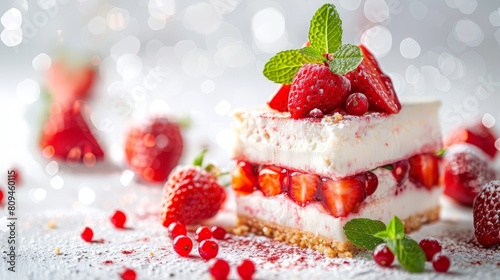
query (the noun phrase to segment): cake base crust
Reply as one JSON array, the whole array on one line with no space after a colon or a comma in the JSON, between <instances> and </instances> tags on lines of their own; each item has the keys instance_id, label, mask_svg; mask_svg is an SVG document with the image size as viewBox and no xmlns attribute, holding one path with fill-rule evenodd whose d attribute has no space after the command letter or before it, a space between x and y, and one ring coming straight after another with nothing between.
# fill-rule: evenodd
<instances>
[{"instance_id":1,"label":"cake base crust","mask_svg":"<svg viewBox=\"0 0 500 280\"><path fill-rule=\"evenodd\" d=\"M263 235L275 240L298 246L304 248L308 248L319 252L329 257L352 257L353 254L361 249L348 241L342 242L333 239L319 234L301 231L297 229L262 220L257 218L237 214L238 225L233 231L235 234L240 235L250 232L259 235ZM439 220L440 207L439 205L434 208L413 215L403 220L406 234L416 230L418 230L422 225Z\"/></svg>"}]
</instances>

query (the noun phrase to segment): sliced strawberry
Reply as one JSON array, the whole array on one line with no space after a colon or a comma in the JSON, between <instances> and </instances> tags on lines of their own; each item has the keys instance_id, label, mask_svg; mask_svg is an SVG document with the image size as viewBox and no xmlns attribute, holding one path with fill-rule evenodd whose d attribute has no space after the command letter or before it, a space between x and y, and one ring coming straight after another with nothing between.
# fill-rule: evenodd
<instances>
[{"instance_id":1,"label":"sliced strawberry","mask_svg":"<svg viewBox=\"0 0 500 280\"><path fill-rule=\"evenodd\" d=\"M483 150L488 155L493 158L496 154L498 150L495 146L496 137L492 130L486 127L481 121L477 121L454 129L444 137L443 141L445 148L459 143L468 143L476 146Z\"/></svg>"},{"instance_id":2,"label":"sliced strawberry","mask_svg":"<svg viewBox=\"0 0 500 280\"><path fill-rule=\"evenodd\" d=\"M414 156L409 159L410 168L409 173L410 180L414 183L418 185L422 185L429 189L437 185L439 180L439 164L438 159L435 155L431 154L423 154Z\"/></svg>"},{"instance_id":3,"label":"sliced strawberry","mask_svg":"<svg viewBox=\"0 0 500 280\"><path fill-rule=\"evenodd\" d=\"M330 212L335 217L345 217L352 211L358 207L361 202L363 202L366 197L365 183L357 177L353 177L351 178L346 178L338 180L326 179L322 181L321 192L323 199L323 204L326 210Z\"/></svg>"},{"instance_id":4,"label":"sliced strawberry","mask_svg":"<svg viewBox=\"0 0 500 280\"><path fill-rule=\"evenodd\" d=\"M406 179L408 174L409 166L408 160L402 160L393 164L393 168L392 173L398 185L402 184L402 182Z\"/></svg>"},{"instance_id":5,"label":"sliced strawberry","mask_svg":"<svg viewBox=\"0 0 500 280\"><path fill-rule=\"evenodd\" d=\"M287 112L288 110L288 101L291 85L289 85L283 84L267 103L269 107L275 110L282 112Z\"/></svg>"},{"instance_id":6,"label":"sliced strawberry","mask_svg":"<svg viewBox=\"0 0 500 280\"><path fill-rule=\"evenodd\" d=\"M349 81L343 76L335 74L325 65L311 64L305 64L299 69L292 82L288 102L288 109L292 118L297 119L310 116L310 112L316 109L320 110L324 115L330 113L344 103L348 95L351 88Z\"/></svg>"},{"instance_id":7,"label":"sliced strawberry","mask_svg":"<svg viewBox=\"0 0 500 280\"><path fill-rule=\"evenodd\" d=\"M249 194L253 192L256 188L257 184L257 179L253 171L252 166L248 163L243 161L239 161L236 166L231 173L232 187L235 192L242 195Z\"/></svg>"},{"instance_id":8,"label":"sliced strawberry","mask_svg":"<svg viewBox=\"0 0 500 280\"><path fill-rule=\"evenodd\" d=\"M76 102L71 108L61 112L52 113L43 128L40 140L40 146L45 156L49 158L54 157L63 160L74 162L78 162L82 161L87 165L93 165L96 160L103 159L104 153L91 131L91 130L82 115L82 103Z\"/></svg>"},{"instance_id":9,"label":"sliced strawberry","mask_svg":"<svg viewBox=\"0 0 500 280\"><path fill-rule=\"evenodd\" d=\"M263 193L267 196L273 196L281 193L282 189L282 183L287 172L283 169L275 166L265 166L259 173L258 179L259 181L259 185Z\"/></svg>"},{"instance_id":10,"label":"sliced strawberry","mask_svg":"<svg viewBox=\"0 0 500 280\"><path fill-rule=\"evenodd\" d=\"M373 110L382 110L382 111L394 114L400 112L401 106L393 86L392 82L388 76L383 73L374 57L364 45L359 45L363 53L364 57L360 65L355 70L350 72L345 75L351 82L352 92L360 92L365 94L369 101L370 107Z\"/></svg>"},{"instance_id":11,"label":"sliced strawberry","mask_svg":"<svg viewBox=\"0 0 500 280\"><path fill-rule=\"evenodd\" d=\"M315 195L318 187L320 178L316 175L312 174L308 174L297 172L293 172L290 176L289 196L296 202L300 205L304 206L315 199Z\"/></svg>"}]
</instances>

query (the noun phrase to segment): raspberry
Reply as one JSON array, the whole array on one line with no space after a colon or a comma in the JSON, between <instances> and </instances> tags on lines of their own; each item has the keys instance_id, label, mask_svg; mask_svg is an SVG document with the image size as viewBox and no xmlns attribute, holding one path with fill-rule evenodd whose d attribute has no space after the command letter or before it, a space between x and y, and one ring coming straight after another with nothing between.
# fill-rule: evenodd
<instances>
[{"instance_id":1,"label":"raspberry","mask_svg":"<svg viewBox=\"0 0 500 280\"><path fill-rule=\"evenodd\" d=\"M450 266L450 261L448 257L442 253L438 253L433 257L432 262L433 267L436 272L443 272L443 273L447 272Z\"/></svg>"},{"instance_id":2,"label":"raspberry","mask_svg":"<svg viewBox=\"0 0 500 280\"><path fill-rule=\"evenodd\" d=\"M86 226L81 234L81 237L84 241L89 242L91 242L93 238L93 234L94 234L91 228L87 227Z\"/></svg>"},{"instance_id":3,"label":"raspberry","mask_svg":"<svg viewBox=\"0 0 500 280\"><path fill-rule=\"evenodd\" d=\"M218 253L219 248L217 243L215 240L211 239L206 239L201 242L198 247L198 251L200 255L203 259L208 260L216 257Z\"/></svg>"},{"instance_id":4,"label":"raspberry","mask_svg":"<svg viewBox=\"0 0 500 280\"><path fill-rule=\"evenodd\" d=\"M117 228L124 228L124 225L126 221L126 216L123 211L117 210L114 213L111 218L111 223Z\"/></svg>"},{"instance_id":5,"label":"raspberry","mask_svg":"<svg viewBox=\"0 0 500 280\"><path fill-rule=\"evenodd\" d=\"M426 260L428 261L432 261L433 256L437 253L441 252L442 248L441 246L437 240L433 238L425 238L421 240L419 244L420 246L423 250L426 256Z\"/></svg>"},{"instance_id":6,"label":"raspberry","mask_svg":"<svg viewBox=\"0 0 500 280\"><path fill-rule=\"evenodd\" d=\"M230 267L226 260L220 259L212 259L210 263L209 273L213 276L214 280L223 280L227 279L228 276L230 271Z\"/></svg>"},{"instance_id":7,"label":"raspberry","mask_svg":"<svg viewBox=\"0 0 500 280\"><path fill-rule=\"evenodd\" d=\"M193 245L193 244L192 240L188 237L184 235L179 235L174 239L173 246L174 251L181 256L187 256L191 252Z\"/></svg>"},{"instance_id":8,"label":"raspberry","mask_svg":"<svg viewBox=\"0 0 500 280\"><path fill-rule=\"evenodd\" d=\"M490 182L484 186L482 190L476 198L473 207L473 218L476 238L481 245L485 247L491 247L500 244L500 180L496 180Z\"/></svg>"},{"instance_id":9,"label":"raspberry","mask_svg":"<svg viewBox=\"0 0 500 280\"><path fill-rule=\"evenodd\" d=\"M187 231L185 226L182 224L177 222L173 222L168 226L168 230L169 232L170 238L175 239L177 236L182 235L187 235Z\"/></svg>"},{"instance_id":10,"label":"raspberry","mask_svg":"<svg viewBox=\"0 0 500 280\"><path fill-rule=\"evenodd\" d=\"M353 93L347 97L345 105L345 108L348 114L359 116L360 116L367 112L369 106L367 97L364 94L360 93Z\"/></svg>"},{"instance_id":11,"label":"raspberry","mask_svg":"<svg viewBox=\"0 0 500 280\"><path fill-rule=\"evenodd\" d=\"M390 267L392 264L394 260L394 255L387 246L386 244L379 244L374 250L372 253L373 258L378 265L385 267Z\"/></svg>"},{"instance_id":12,"label":"raspberry","mask_svg":"<svg viewBox=\"0 0 500 280\"><path fill-rule=\"evenodd\" d=\"M255 272L255 267L254 263L251 260L247 259L243 259L237 266L237 271L242 280L251 280L253 275Z\"/></svg>"},{"instance_id":13,"label":"raspberry","mask_svg":"<svg viewBox=\"0 0 500 280\"><path fill-rule=\"evenodd\" d=\"M195 240L198 242L200 242L204 240L209 239L213 237L212 234L211 230L208 227L204 226L200 226L202 227L198 227L195 233Z\"/></svg>"}]
</instances>

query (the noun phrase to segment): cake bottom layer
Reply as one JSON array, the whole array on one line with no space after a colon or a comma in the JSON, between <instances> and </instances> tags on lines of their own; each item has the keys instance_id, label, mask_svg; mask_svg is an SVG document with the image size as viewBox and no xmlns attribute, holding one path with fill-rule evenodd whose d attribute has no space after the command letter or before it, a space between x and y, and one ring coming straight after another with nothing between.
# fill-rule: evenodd
<instances>
[{"instance_id":1,"label":"cake bottom layer","mask_svg":"<svg viewBox=\"0 0 500 280\"><path fill-rule=\"evenodd\" d=\"M347 240L343 241L336 240L330 237L325 236L321 234L304 231L291 227L282 225L272 222L259 219L259 218L239 214L237 215L239 228L235 230L235 234L243 234L249 231L258 235L264 235L275 240L299 246L303 248L308 248L319 252L329 257L352 257L352 254L360 249ZM412 215L403 219L406 234L419 229L422 225L439 220L440 206L438 205L432 208Z\"/></svg>"}]
</instances>

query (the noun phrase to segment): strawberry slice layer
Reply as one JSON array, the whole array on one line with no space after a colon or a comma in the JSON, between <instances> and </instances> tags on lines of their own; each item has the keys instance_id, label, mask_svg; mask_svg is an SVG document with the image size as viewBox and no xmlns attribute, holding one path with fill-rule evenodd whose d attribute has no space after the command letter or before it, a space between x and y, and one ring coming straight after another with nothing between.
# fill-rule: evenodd
<instances>
[{"instance_id":1,"label":"strawberry slice layer","mask_svg":"<svg viewBox=\"0 0 500 280\"><path fill-rule=\"evenodd\" d=\"M345 75L351 83L351 91L364 93L368 99L371 110L381 111L394 114L399 113L401 106L393 86L392 82L388 76L382 72L377 62L374 57L364 45L359 45L363 53L364 57L360 65L355 70L350 72Z\"/></svg>"},{"instance_id":2,"label":"strawberry slice layer","mask_svg":"<svg viewBox=\"0 0 500 280\"><path fill-rule=\"evenodd\" d=\"M269 107L275 110L282 112L287 112L288 110L288 102L291 85L288 85L284 84L282 85L281 85L277 92L271 98L267 103Z\"/></svg>"},{"instance_id":3,"label":"strawberry slice layer","mask_svg":"<svg viewBox=\"0 0 500 280\"><path fill-rule=\"evenodd\" d=\"M40 146L45 156L49 158L56 158L72 162L79 162L83 161L86 165L92 165L97 160L104 159L104 153L94 136L90 128L82 115L82 107L80 102L76 102L72 108L64 111L51 114L46 124L44 125L40 141Z\"/></svg>"},{"instance_id":4,"label":"strawberry slice layer","mask_svg":"<svg viewBox=\"0 0 500 280\"><path fill-rule=\"evenodd\" d=\"M422 185L428 189L432 188L438 184L439 174L439 167L438 158L432 154L421 154L413 157L409 159L410 169L409 173L411 181L418 185Z\"/></svg>"},{"instance_id":5,"label":"strawberry slice layer","mask_svg":"<svg viewBox=\"0 0 500 280\"><path fill-rule=\"evenodd\" d=\"M347 178L336 180L327 179L322 181L321 191L323 198L323 204L326 210L330 212L335 217L345 217L359 205L366 197L365 183L361 180L355 177Z\"/></svg>"}]
</instances>

